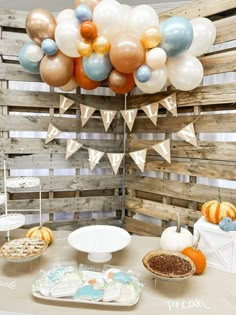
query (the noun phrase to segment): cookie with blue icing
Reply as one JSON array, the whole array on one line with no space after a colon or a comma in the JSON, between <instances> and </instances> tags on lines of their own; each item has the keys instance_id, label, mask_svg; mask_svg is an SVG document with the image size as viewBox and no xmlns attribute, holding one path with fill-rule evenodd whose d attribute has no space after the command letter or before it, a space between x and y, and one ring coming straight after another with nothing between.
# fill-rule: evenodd
<instances>
[{"instance_id":1,"label":"cookie with blue icing","mask_svg":"<svg viewBox=\"0 0 236 315\"><path fill-rule=\"evenodd\" d=\"M75 300L79 299L83 300L87 300L98 301L102 299L104 294L104 290L102 289L93 289L95 288L91 285L86 285L77 290L73 297Z\"/></svg>"}]
</instances>

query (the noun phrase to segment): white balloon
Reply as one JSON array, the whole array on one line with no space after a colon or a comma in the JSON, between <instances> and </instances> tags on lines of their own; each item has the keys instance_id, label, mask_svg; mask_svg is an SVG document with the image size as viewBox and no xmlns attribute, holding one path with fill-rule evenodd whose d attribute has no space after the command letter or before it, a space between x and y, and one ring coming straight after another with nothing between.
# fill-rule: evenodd
<instances>
[{"instance_id":1,"label":"white balloon","mask_svg":"<svg viewBox=\"0 0 236 315\"><path fill-rule=\"evenodd\" d=\"M103 35L111 41L119 34L123 33L125 30L125 26L122 14L123 11L120 3L114 0L103 0L97 4L93 12L93 23L95 23L97 27L99 35Z\"/></svg>"},{"instance_id":2,"label":"white balloon","mask_svg":"<svg viewBox=\"0 0 236 315\"><path fill-rule=\"evenodd\" d=\"M66 21L62 22L57 25L55 31L55 40L58 47L61 51L61 52L70 57L79 57L80 55L77 50L77 45L79 40L81 40L79 22L73 20L72 22Z\"/></svg>"},{"instance_id":3,"label":"white balloon","mask_svg":"<svg viewBox=\"0 0 236 315\"><path fill-rule=\"evenodd\" d=\"M124 4L121 5L122 9L123 22L125 27L124 26L124 31L127 32L129 20L130 15L132 11L132 7L128 5Z\"/></svg>"},{"instance_id":4,"label":"white balloon","mask_svg":"<svg viewBox=\"0 0 236 315\"><path fill-rule=\"evenodd\" d=\"M64 21L71 21L72 19L76 19L75 15L75 11L72 9L66 9L62 11L57 15L56 19L57 23L58 24Z\"/></svg>"},{"instance_id":5,"label":"white balloon","mask_svg":"<svg viewBox=\"0 0 236 315\"><path fill-rule=\"evenodd\" d=\"M153 70L155 70L164 66L166 62L167 57L166 53L162 48L156 47L154 48L149 50L146 54L146 64Z\"/></svg>"},{"instance_id":6,"label":"white balloon","mask_svg":"<svg viewBox=\"0 0 236 315\"><path fill-rule=\"evenodd\" d=\"M34 43L28 45L25 50L25 56L29 61L34 62L38 62L42 59L44 55L43 51L39 46Z\"/></svg>"},{"instance_id":7,"label":"white balloon","mask_svg":"<svg viewBox=\"0 0 236 315\"><path fill-rule=\"evenodd\" d=\"M163 66L162 68L155 70L152 71L151 77L147 82L143 83L142 83L137 80L135 75L134 74L134 78L136 85L142 92L150 94L156 93L163 89L163 87L165 87L168 77L167 73L167 69L166 66Z\"/></svg>"},{"instance_id":8,"label":"white balloon","mask_svg":"<svg viewBox=\"0 0 236 315\"><path fill-rule=\"evenodd\" d=\"M193 28L193 40L188 52L195 56L199 56L206 53L213 44L215 40L216 36L216 28L214 23L210 20L206 18L200 17L198 17L191 20L190 21L191 24Z\"/></svg>"},{"instance_id":9,"label":"white balloon","mask_svg":"<svg viewBox=\"0 0 236 315\"><path fill-rule=\"evenodd\" d=\"M168 58L167 63L168 74L169 80L173 86L177 89L184 91L188 91L193 89L197 87L201 82L203 78L204 72L203 67L200 61L196 57L186 53L174 58Z\"/></svg>"},{"instance_id":10,"label":"white balloon","mask_svg":"<svg viewBox=\"0 0 236 315\"><path fill-rule=\"evenodd\" d=\"M77 81L76 83L75 79L73 75L72 77L69 81L68 83L63 86L59 87L62 91L64 91L68 92L73 90L77 88L78 86Z\"/></svg>"},{"instance_id":11,"label":"white balloon","mask_svg":"<svg viewBox=\"0 0 236 315\"><path fill-rule=\"evenodd\" d=\"M130 14L128 24L128 32L132 34L138 38L141 39L142 35L143 32L147 29L152 26L159 27L159 20L158 16L156 12L151 6L147 5L139 5L134 8L133 8L131 13Z\"/></svg>"}]
</instances>

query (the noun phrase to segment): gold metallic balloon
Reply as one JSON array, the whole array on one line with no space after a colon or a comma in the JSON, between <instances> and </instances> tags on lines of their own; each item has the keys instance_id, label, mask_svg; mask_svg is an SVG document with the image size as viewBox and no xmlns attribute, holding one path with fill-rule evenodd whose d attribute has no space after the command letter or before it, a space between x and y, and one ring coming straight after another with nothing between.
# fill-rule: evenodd
<instances>
[{"instance_id":1,"label":"gold metallic balloon","mask_svg":"<svg viewBox=\"0 0 236 315\"><path fill-rule=\"evenodd\" d=\"M93 49L96 53L105 54L108 52L109 52L110 48L111 44L110 46L110 41L104 36L98 36L93 42Z\"/></svg>"},{"instance_id":2,"label":"gold metallic balloon","mask_svg":"<svg viewBox=\"0 0 236 315\"><path fill-rule=\"evenodd\" d=\"M116 88L120 88L124 86L126 82L126 75L121 73L115 69L110 73L109 78L109 80L112 86Z\"/></svg>"},{"instance_id":3,"label":"gold metallic balloon","mask_svg":"<svg viewBox=\"0 0 236 315\"><path fill-rule=\"evenodd\" d=\"M54 16L48 11L44 9L38 8L31 11L30 11L26 18L25 26L28 35L36 44L40 46L42 41L47 38L54 39L54 35L56 26L56 20Z\"/></svg>"},{"instance_id":4,"label":"gold metallic balloon","mask_svg":"<svg viewBox=\"0 0 236 315\"><path fill-rule=\"evenodd\" d=\"M54 87L58 87L66 85L72 77L73 76L74 68L74 59L65 55L60 51L58 51L55 55L51 56L45 55L42 60L40 64L40 74L43 81L49 85Z\"/></svg>"},{"instance_id":5,"label":"gold metallic balloon","mask_svg":"<svg viewBox=\"0 0 236 315\"><path fill-rule=\"evenodd\" d=\"M145 48L153 48L157 46L160 43L161 39L160 32L158 28L153 26L151 26L143 32L142 37L142 42Z\"/></svg>"},{"instance_id":6,"label":"gold metallic balloon","mask_svg":"<svg viewBox=\"0 0 236 315\"><path fill-rule=\"evenodd\" d=\"M93 51L93 48L91 42L85 41L86 40L81 40L77 42L77 46L78 54L79 52L80 56L87 57L91 55Z\"/></svg>"}]
</instances>

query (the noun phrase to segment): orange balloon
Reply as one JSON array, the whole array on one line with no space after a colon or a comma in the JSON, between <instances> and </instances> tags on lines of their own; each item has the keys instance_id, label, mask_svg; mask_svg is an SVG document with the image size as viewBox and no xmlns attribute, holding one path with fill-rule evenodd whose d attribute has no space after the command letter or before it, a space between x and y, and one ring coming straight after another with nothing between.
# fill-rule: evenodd
<instances>
[{"instance_id":1,"label":"orange balloon","mask_svg":"<svg viewBox=\"0 0 236 315\"><path fill-rule=\"evenodd\" d=\"M63 85L67 84L73 75L74 69L74 65L73 58L69 57L65 55L60 51L58 51L55 55L51 56L45 55L41 61L40 66L40 74L43 81L51 86L56 87L65 86Z\"/></svg>"},{"instance_id":2,"label":"orange balloon","mask_svg":"<svg viewBox=\"0 0 236 315\"><path fill-rule=\"evenodd\" d=\"M119 71L123 73L132 73L140 66L144 63L145 57L145 49L141 41L131 34L127 34L123 33L115 38L112 42L110 52L110 59L113 66Z\"/></svg>"},{"instance_id":3,"label":"orange balloon","mask_svg":"<svg viewBox=\"0 0 236 315\"><path fill-rule=\"evenodd\" d=\"M101 0L75 0L74 5L75 9L78 5L83 4L89 6L92 11L93 11L95 7Z\"/></svg>"},{"instance_id":4,"label":"orange balloon","mask_svg":"<svg viewBox=\"0 0 236 315\"><path fill-rule=\"evenodd\" d=\"M143 32L142 37L142 42L145 48L152 48L157 47L161 40L161 37L159 29L157 27L151 26Z\"/></svg>"},{"instance_id":5,"label":"orange balloon","mask_svg":"<svg viewBox=\"0 0 236 315\"><path fill-rule=\"evenodd\" d=\"M83 57L78 57L80 58L75 58L74 63L74 70L75 68L74 76L77 83L79 87L80 87L87 90L91 90L96 88L100 85L100 81L95 81L90 79L85 73L83 69Z\"/></svg>"},{"instance_id":6,"label":"orange balloon","mask_svg":"<svg viewBox=\"0 0 236 315\"><path fill-rule=\"evenodd\" d=\"M54 16L48 11L44 9L38 8L30 11L26 18L25 27L26 27L26 31L28 35L36 44L40 46L43 40L48 38L53 39L54 39L54 35L56 26L56 20Z\"/></svg>"},{"instance_id":7,"label":"orange balloon","mask_svg":"<svg viewBox=\"0 0 236 315\"><path fill-rule=\"evenodd\" d=\"M108 78L108 84L112 91L118 94L124 94L129 92L135 87L135 83L134 79L133 74L121 73L125 78L125 84L121 87L117 87L113 86L110 80L110 78Z\"/></svg>"},{"instance_id":8,"label":"orange balloon","mask_svg":"<svg viewBox=\"0 0 236 315\"><path fill-rule=\"evenodd\" d=\"M93 48L91 42L83 41L85 40L80 40L79 42L78 40L77 47L78 53L82 56L83 56L87 57L91 55L93 51Z\"/></svg>"},{"instance_id":9,"label":"orange balloon","mask_svg":"<svg viewBox=\"0 0 236 315\"><path fill-rule=\"evenodd\" d=\"M93 22L89 21L84 21L80 26L80 33L83 38L88 41L93 41L97 36L97 27Z\"/></svg>"},{"instance_id":10,"label":"orange balloon","mask_svg":"<svg viewBox=\"0 0 236 315\"><path fill-rule=\"evenodd\" d=\"M110 46L110 41L104 36L98 36L93 42L93 48L96 53L105 54L108 52L109 52L110 48L111 44Z\"/></svg>"}]
</instances>

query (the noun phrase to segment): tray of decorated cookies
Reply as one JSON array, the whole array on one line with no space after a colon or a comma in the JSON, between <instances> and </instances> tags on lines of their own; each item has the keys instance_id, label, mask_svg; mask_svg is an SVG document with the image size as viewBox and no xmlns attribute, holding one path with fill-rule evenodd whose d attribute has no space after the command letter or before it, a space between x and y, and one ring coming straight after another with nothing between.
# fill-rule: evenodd
<instances>
[{"instance_id":1,"label":"tray of decorated cookies","mask_svg":"<svg viewBox=\"0 0 236 315\"><path fill-rule=\"evenodd\" d=\"M102 268L98 268L91 266L81 264L77 266L76 262L61 262L49 266L48 270L41 271L39 275L32 285L32 294L37 298L46 300L79 303L115 306L133 306L138 302L140 295L142 285L137 274L130 270L124 268L124 267L104 265Z\"/></svg>"}]
</instances>

